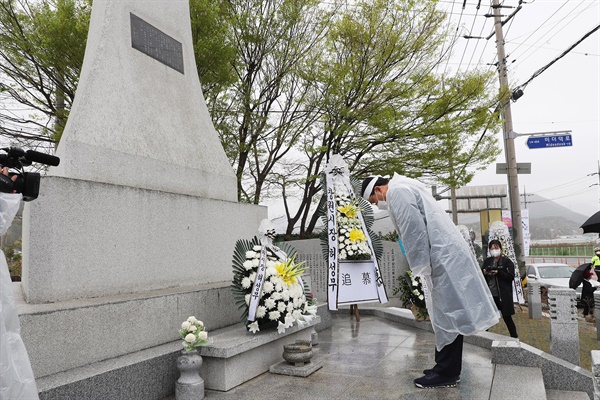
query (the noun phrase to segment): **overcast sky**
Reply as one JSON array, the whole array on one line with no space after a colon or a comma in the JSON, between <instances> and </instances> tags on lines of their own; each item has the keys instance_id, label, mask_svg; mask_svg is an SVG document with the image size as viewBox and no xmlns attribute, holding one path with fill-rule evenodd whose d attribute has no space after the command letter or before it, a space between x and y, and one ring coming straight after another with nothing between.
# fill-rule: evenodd
<instances>
[{"instance_id":1,"label":"overcast sky","mask_svg":"<svg viewBox=\"0 0 600 400\"><path fill-rule=\"evenodd\" d=\"M530 82L524 90L524 95L511 105L514 131L518 133L532 133L567 130L572 130L572 147L531 149L527 148L527 136L515 138L516 157L519 163L531 162L531 175L518 174L520 193L534 193L585 215L590 215L600 209L599 161L600 153L600 31L596 31L571 51ZM522 4L522 9L504 26L505 48L509 66L508 75L511 89L525 83L534 73L548 64L600 24L600 2L596 0L578 0L564 1L536 0ZM493 31L493 18L486 18L483 14L492 13L488 1L482 1L482 7L477 11L477 1L470 0L463 11L461 1L440 1L440 5L451 14L452 21L460 26L457 33L459 37L452 60L445 68L453 71L477 68L496 68L488 65L496 62L495 35L490 40L464 39L464 35L488 37ZM479 172L470 185L507 184L506 175L496 175L495 163L485 171ZM518 4L518 0L506 0L502 5L514 7L501 9L506 17L513 12ZM497 162L506 163L504 152L498 157Z\"/></svg>"}]
</instances>

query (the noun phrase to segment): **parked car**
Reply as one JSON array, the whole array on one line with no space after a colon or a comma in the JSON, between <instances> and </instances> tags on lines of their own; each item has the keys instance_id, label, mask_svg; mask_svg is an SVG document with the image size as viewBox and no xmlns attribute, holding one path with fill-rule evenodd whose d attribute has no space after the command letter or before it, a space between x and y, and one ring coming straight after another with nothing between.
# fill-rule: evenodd
<instances>
[{"instance_id":1,"label":"parked car","mask_svg":"<svg viewBox=\"0 0 600 400\"><path fill-rule=\"evenodd\" d=\"M526 264L526 275L528 279L535 279L541 284L541 295L543 304L548 302L548 289L554 287L569 288L569 280L575 268L567 264L551 263L538 263L534 264ZM579 301L583 284L576 289L577 300ZM596 280L590 280L591 286L600 287L600 283Z\"/></svg>"}]
</instances>

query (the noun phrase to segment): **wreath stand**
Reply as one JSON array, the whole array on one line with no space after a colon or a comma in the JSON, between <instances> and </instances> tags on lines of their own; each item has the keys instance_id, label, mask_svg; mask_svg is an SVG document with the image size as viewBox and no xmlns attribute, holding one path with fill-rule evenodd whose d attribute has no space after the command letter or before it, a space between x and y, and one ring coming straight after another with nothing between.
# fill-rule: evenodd
<instances>
[{"instance_id":1,"label":"wreath stand","mask_svg":"<svg viewBox=\"0 0 600 400\"><path fill-rule=\"evenodd\" d=\"M360 317L358 308L357 304L351 304L350 307L350 314L351 316L354 315L356 319L357 322L360 322Z\"/></svg>"}]
</instances>

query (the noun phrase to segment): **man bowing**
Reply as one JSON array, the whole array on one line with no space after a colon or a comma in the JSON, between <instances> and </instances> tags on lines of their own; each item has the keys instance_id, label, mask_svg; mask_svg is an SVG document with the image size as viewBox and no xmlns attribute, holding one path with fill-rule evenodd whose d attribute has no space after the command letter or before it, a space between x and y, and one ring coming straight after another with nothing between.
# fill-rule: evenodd
<instances>
[{"instance_id":1,"label":"man bowing","mask_svg":"<svg viewBox=\"0 0 600 400\"><path fill-rule=\"evenodd\" d=\"M462 364L463 335L471 335L485 330L499 322L499 315L490 292L477 263L460 232L446 213L438 204L423 184L413 179L396 174L391 180L376 176L366 178L362 185L362 196L380 209L388 209L390 217L404 246L408 263L414 275L420 276L427 291L426 302L436 339L435 358L435 367L423 371L424 376L413 380L416 386L422 388L445 387L455 387L460 380Z\"/></svg>"}]
</instances>

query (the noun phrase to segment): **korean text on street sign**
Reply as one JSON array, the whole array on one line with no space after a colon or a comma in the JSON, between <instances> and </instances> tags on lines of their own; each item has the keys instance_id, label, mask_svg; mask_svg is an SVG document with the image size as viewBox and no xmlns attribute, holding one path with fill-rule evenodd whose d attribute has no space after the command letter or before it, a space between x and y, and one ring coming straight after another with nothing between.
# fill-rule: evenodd
<instances>
[{"instance_id":1,"label":"korean text on street sign","mask_svg":"<svg viewBox=\"0 0 600 400\"><path fill-rule=\"evenodd\" d=\"M529 137L527 141L527 146L531 149L538 148L561 147L572 146L572 138L570 134L563 135L549 135L545 136Z\"/></svg>"}]
</instances>

